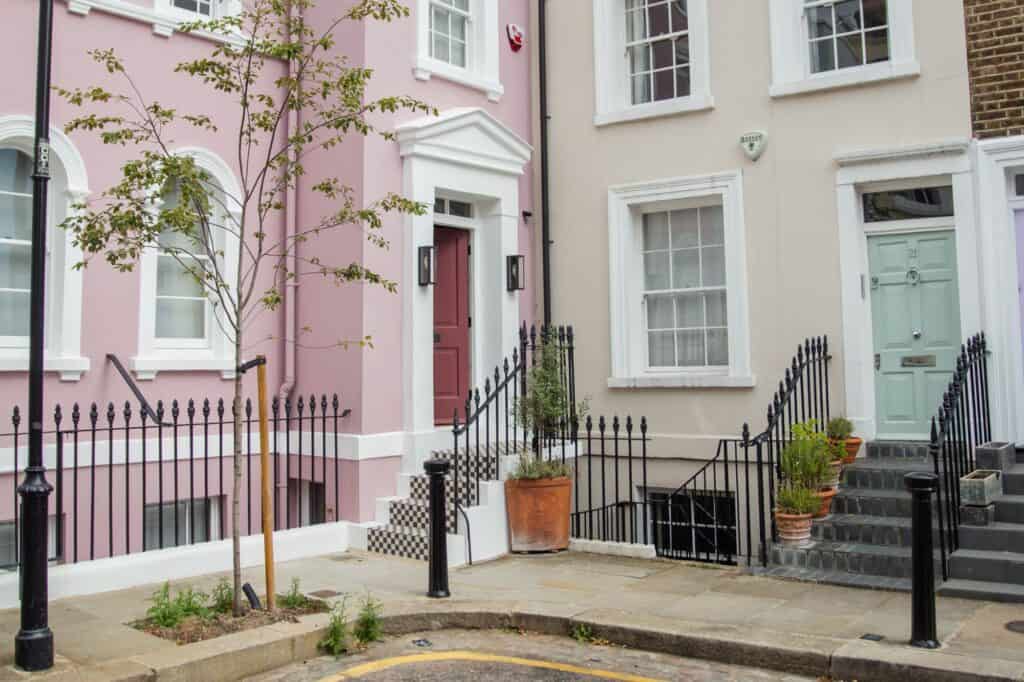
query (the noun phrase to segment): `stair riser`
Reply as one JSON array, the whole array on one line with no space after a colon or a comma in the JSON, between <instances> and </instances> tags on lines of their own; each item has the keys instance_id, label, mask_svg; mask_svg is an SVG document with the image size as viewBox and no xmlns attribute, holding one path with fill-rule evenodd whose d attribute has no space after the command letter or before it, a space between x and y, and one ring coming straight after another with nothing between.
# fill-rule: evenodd
<instances>
[{"instance_id":1,"label":"stair riser","mask_svg":"<svg viewBox=\"0 0 1024 682\"><path fill-rule=\"evenodd\" d=\"M972 550L997 551L1006 551L1024 553L1024 527L1011 529L997 529L981 526L967 526L961 525L959 531L960 548Z\"/></svg>"},{"instance_id":2,"label":"stair riser","mask_svg":"<svg viewBox=\"0 0 1024 682\"><path fill-rule=\"evenodd\" d=\"M1020 584L1024 584L1024 562L1012 561L1000 558L984 558L963 556L955 553L950 557L950 576L953 578L980 581Z\"/></svg>"},{"instance_id":3,"label":"stair riser","mask_svg":"<svg viewBox=\"0 0 1024 682\"><path fill-rule=\"evenodd\" d=\"M867 458L923 458L928 456L928 444L924 443L895 443L873 442L866 445Z\"/></svg>"},{"instance_id":4,"label":"stair riser","mask_svg":"<svg viewBox=\"0 0 1024 682\"><path fill-rule=\"evenodd\" d=\"M812 529L812 537L825 541L907 547L912 546L912 533L910 527L896 527L885 525L859 524L837 524L831 523L827 520L815 523ZM933 530L933 540L937 548L939 541L939 534L936 526Z\"/></svg>"},{"instance_id":5,"label":"stair riser","mask_svg":"<svg viewBox=\"0 0 1024 682\"><path fill-rule=\"evenodd\" d=\"M912 578L912 562L910 556L892 556L862 552L844 552L828 550L818 550L813 548L801 549L793 549L774 547L772 553L772 562L777 565L828 571L837 571L858 574L898 578ZM941 565L937 560L936 565L937 575L941 574Z\"/></svg>"},{"instance_id":6,"label":"stair riser","mask_svg":"<svg viewBox=\"0 0 1024 682\"><path fill-rule=\"evenodd\" d=\"M1024 524L1024 503L1010 503L997 500L995 504L996 508L996 521L1011 523Z\"/></svg>"}]
</instances>

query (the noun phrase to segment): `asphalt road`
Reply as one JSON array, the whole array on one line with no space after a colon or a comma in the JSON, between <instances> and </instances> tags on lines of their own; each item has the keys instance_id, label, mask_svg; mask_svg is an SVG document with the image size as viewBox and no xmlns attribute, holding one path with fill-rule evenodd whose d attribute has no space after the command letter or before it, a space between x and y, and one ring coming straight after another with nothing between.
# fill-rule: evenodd
<instances>
[{"instance_id":1,"label":"asphalt road","mask_svg":"<svg viewBox=\"0 0 1024 682\"><path fill-rule=\"evenodd\" d=\"M516 632L436 631L409 635L380 642L357 654L337 659L325 657L290 666L253 678L251 682L339 682L358 679L373 682L499 680L513 682L542 680L564 682L615 680L630 682L667 681L774 681L797 682L811 679L734 665L727 665L590 643L581 644L571 639Z\"/></svg>"}]
</instances>

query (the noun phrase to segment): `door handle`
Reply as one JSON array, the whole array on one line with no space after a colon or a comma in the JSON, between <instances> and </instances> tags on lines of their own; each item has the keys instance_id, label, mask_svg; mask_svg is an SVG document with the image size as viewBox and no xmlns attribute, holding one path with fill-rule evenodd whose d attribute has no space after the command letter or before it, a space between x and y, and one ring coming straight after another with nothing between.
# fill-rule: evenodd
<instances>
[{"instance_id":1,"label":"door handle","mask_svg":"<svg viewBox=\"0 0 1024 682\"><path fill-rule=\"evenodd\" d=\"M878 353L874 354L874 367L876 371L881 369L880 368L881 361L880 355L881 354Z\"/></svg>"}]
</instances>

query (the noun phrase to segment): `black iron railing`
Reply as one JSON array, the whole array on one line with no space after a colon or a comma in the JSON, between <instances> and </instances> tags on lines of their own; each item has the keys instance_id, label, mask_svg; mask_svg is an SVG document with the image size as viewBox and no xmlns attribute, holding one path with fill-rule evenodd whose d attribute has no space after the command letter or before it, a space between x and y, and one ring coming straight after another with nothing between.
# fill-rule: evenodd
<instances>
[{"instance_id":1,"label":"black iron railing","mask_svg":"<svg viewBox=\"0 0 1024 682\"><path fill-rule=\"evenodd\" d=\"M68 413L58 404L44 433L46 464L55 487L51 505L51 560L70 563L227 538L231 530L230 498L233 486L232 439L234 420L230 400L158 402L155 409L125 401L119 409L111 402L104 408L94 403L84 410L76 403ZM288 529L340 519L342 472L339 444L340 420L345 416L336 394L272 401L270 422L275 530ZM5 477L10 495L0 496L0 569L17 565L19 557L17 486L27 460L27 434L19 407L13 408L10 433L0 433L0 477ZM244 536L261 532L258 423L252 400L243 402L242 482L240 530Z\"/></svg>"},{"instance_id":2,"label":"black iron railing","mask_svg":"<svg viewBox=\"0 0 1024 682\"><path fill-rule=\"evenodd\" d=\"M602 416L595 420L588 415L582 432L575 421L571 430L575 437L561 439L562 448L549 451L549 456L560 456L566 462L566 447L571 454L573 475L573 510L570 517L570 533L573 538L635 544L649 544L652 534L650 506L638 492L646 490L648 479L647 452L647 420L641 417L637 429L631 416L622 421L616 416L609 422Z\"/></svg>"},{"instance_id":3,"label":"black iron railing","mask_svg":"<svg viewBox=\"0 0 1024 682\"><path fill-rule=\"evenodd\" d=\"M938 514L941 562L943 581L949 578L948 559L959 546L960 510L960 478L972 472L975 467L975 447L992 440L988 391L987 344L984 333L973 336L961 347L953 377L942 397L941 405L931 422L930 447L935 473L940 479L938 494Z\"/></svg>"},{"instance_id":4,"label":"black iron railing","mask_svg":"<svg viewBox=\"0 0 1024 682\"><path fill-rule=\"evenodd\" d=\"M777 538L774 516L775 496L782 477L779 455L790 440L793 424L815 420L818 429L824 428L830 416L828 338L823 336L807 339L799 346L767 409L767 427L757 435L751 435L748 424L743 424L740 438L720 438L714 457L671 493L656 494L650 505L656 527L665 529L654 538L658 554L666 557L725 564L741 563L767 565L768 545Z\"/></svg>"},{"instance_id":5,"label":"black iron railing","mask_svg":"<svg viewBox=\"0 0 1024 682\"><path fill-rule=\"evenodd\" d=\"M478 387L468 393L461 420L457 409L453 417L453 464L452 468L453 498L459 508L476 504L480 496L481 481L496 480L500 475L501 457L528 449L537 457L559 450L565 455L567 438L572 439L570 425L576 420L574 334L572 326L528 327L524 323L519 330L519 343L513 350L511 358L507 358L485 379L482 393ZM541 354L545 348L557 354L560 381L567 398L565 412L556 431L543 433L525 426L517 407L527 393L531 370L542 360Z\"/></svg>"}]
</instances>

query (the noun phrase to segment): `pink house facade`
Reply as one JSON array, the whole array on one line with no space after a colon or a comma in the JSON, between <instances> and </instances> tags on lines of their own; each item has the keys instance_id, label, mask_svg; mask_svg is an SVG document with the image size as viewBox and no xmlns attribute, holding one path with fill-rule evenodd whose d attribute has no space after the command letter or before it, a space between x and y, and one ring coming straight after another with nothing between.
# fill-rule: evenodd
<instances>
[{"instance_id":1,"label":"pink house facade","mask_svg":"<svg viewBox=\"0 0 1024 682\"><path fill-rule=\"evenodd\" d=\"M399 285L396 294L371 286L342 286L311 276L286 286L284 307L260 314L248 333L247 354L267 356L271 392L278 397L273 417L276 524L282 529L322 522L372 522L378 498L394 495L399 474L417 472L431 451L451 446L451 398L483 384L516 343L518 325L535 317L533 282L510 292L505 273L509 256L525 255L525 273L532 272L531 50L512 50L506 29L514 24L530 35L529 0L408 0L411 17L394 23L343 22L336 45L351 64L375 70L367 97L407 94L435 106L438 116L402 114L374 121L397 139L354 136L339 147L312 154L306 163L308 182L333 175L352 188L358 205L395 191L435 208L422 217L388 216L383 230L390 248L378 249L357 228L310 240L298 259L326 253L337 263L359 262ZM58 226L76 201L95 199L117 180L129 153L86 135L65 135L60 128L78 113L54 97L52 141L56 171L51 189L46 356L46 403L49 416L60 404L63 433L48 436L46 457L50 482L61 480L51 500L51 552L58 563L71 563L221 538L230 533L230 460L230 437L219 436L218 399L229 399L235 372L229 346L203 312L191 318L182 297L162 289L157 252L145 255L132 273L118 273L98 259L78 271L81 253ZM89 49L115 47L147 95L181 107L198 103L215 120L230 119L237 106L173 71L174 64L210 51L216 39L183 34L174 29L183 19L237 10L236 0L57 0L53 83L67 87L109 83L107 75L85 55ZM27 460L24 420L18 427L10 417L27 399L27 288L30 163L34 80L30 67L9 72L0 107L0 435L0 564L15 564L16 478ZM192 155L228 195L239 187L231 135L183 130L175 139L177 152ZM35 50L36 2L13 0L4 9L0 55L16 65ZM301 184L273 227L280 237L330 211L330 204ZM259 532L258 460L249 458L241 530ZM143 421L142 408L110 356L120 361L152 407L163 402L162 427ZM433 247L436 284L420 284L422 248ZM323 1L310 18L315 24L333 19L342 9ZM338 341L368 338L373 348L338 349ZM245 376L246 394L255 399L255 376ZM169 333L193 324L197 333Z\"/></svg>"}]
</instances>

